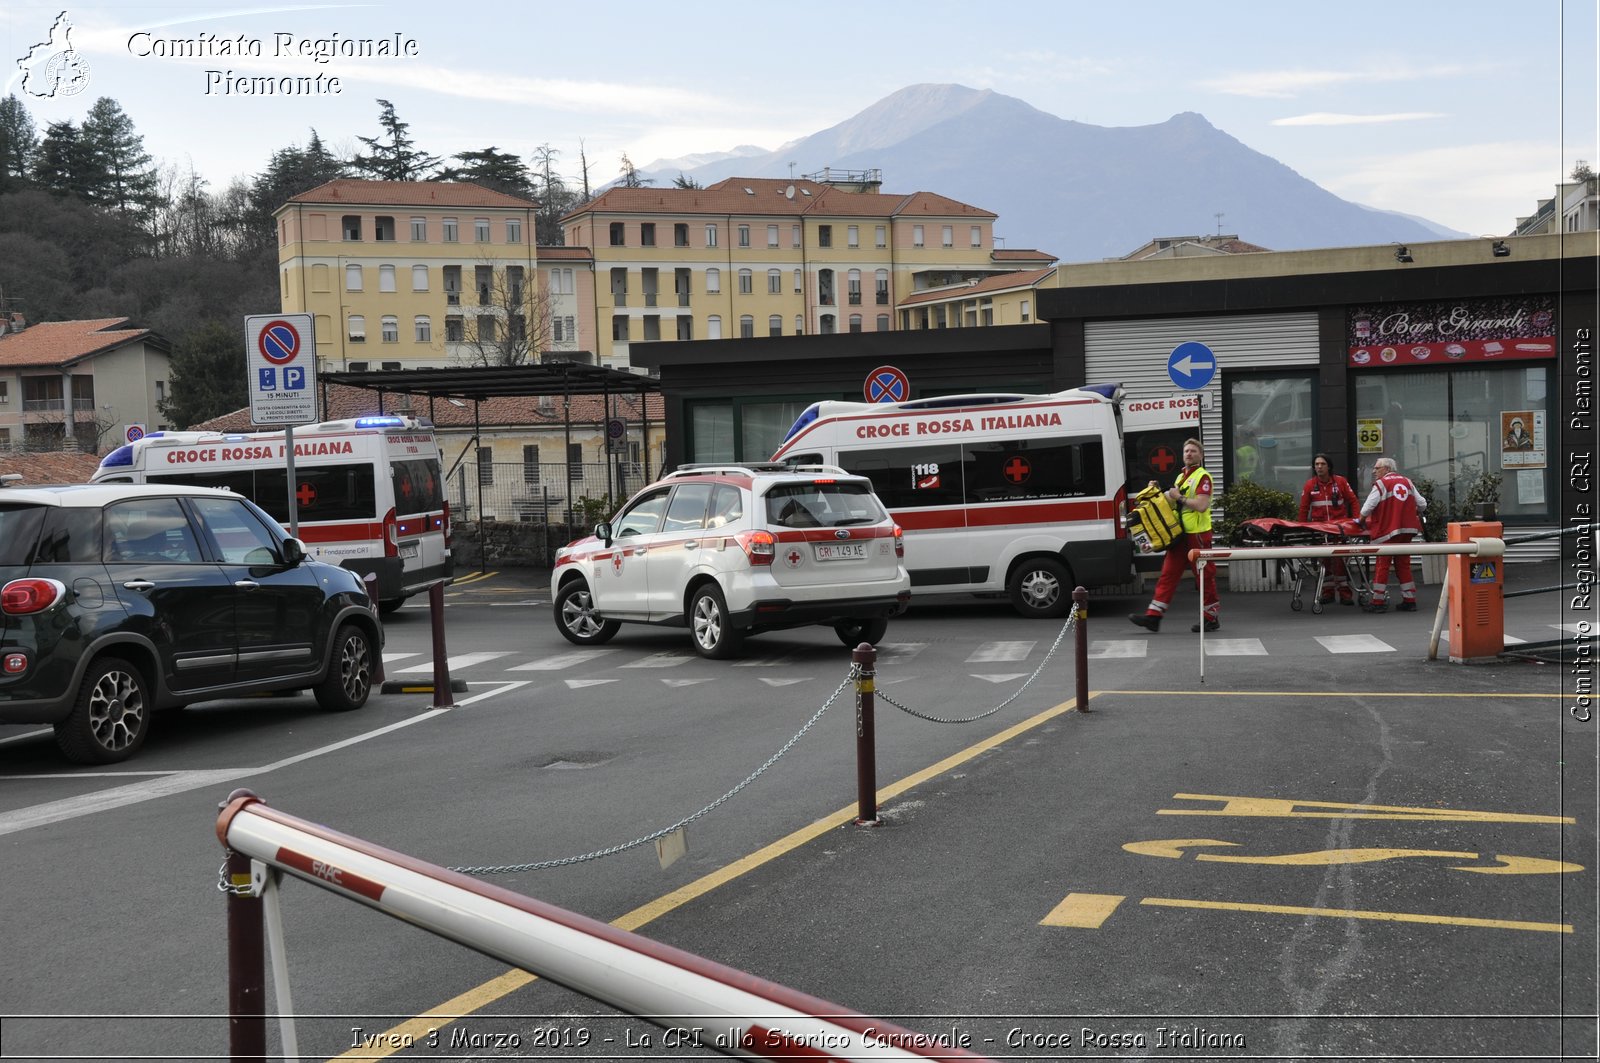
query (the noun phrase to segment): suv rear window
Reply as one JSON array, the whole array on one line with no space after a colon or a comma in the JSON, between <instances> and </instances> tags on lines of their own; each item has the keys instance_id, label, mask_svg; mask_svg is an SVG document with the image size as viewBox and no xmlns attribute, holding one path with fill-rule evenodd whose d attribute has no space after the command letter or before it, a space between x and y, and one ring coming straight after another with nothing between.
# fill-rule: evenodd
<instances>
[{"instance_id":1,"label":"suv rear window","mask_svg":"<svg viewBox=\"0 0 1600 1063\"><path fill-rule=\"evenodd\" d=\"M45 507L34 505L12 505L0 504L0 566L23 566L29 563L43 520Z\"/></svg>"},{"instance_id":2,"label":"suv rear window","mask_svg":"<svg viewBox=\"0 0 1600 1063\"><path fill-rule=\"evenodd\" d=\"M828 527L875 523L887 517L868 485L860 483L799 483L777 485L768 490L764 498L768 524L789 528Z\"/></svg>"}]
</instances>

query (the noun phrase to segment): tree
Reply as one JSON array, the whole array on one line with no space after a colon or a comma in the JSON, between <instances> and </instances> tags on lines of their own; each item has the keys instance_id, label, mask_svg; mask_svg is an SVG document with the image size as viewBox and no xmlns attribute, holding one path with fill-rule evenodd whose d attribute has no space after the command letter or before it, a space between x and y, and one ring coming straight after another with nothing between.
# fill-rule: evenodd
<instances>
[{"instance_id":1,"label":"tree","mask_svg":"<svg viewBox=\"0 0 1600 1063\"><path fill-rule=\"evenodd\" d=\"M443 168L437 176L438 180L471 182L506 194L529 199L533 198L533 184L528 169L518 156L500 152L494 145L484 149L456 154L453 158L460 161L461 166Z\"/></svg>"},{"instance_id":2,"label":"tree","mask_svg":"<svg viewBox=\"0 0 1600 1063\"><path fill-rule=\"evenodd\" d=\"M128 216L146 217L155 208L156 172L151 156L144 150L142 137L135 131L132 121L115 100L102 96L91 108L80 130L80 136L94 155L99 182L88 194L92 202Z\"/></svg>"},{"instance_id":3,"label":"tree","mask_svg":"<svg viewBox=\"0 0 1600 1063\"><path fill-rule=\"evenodd\" d=\"M30 187L33 158L38 149L39 140L33 119L25 107L15 95L0 97L0 194Z\"/></svg>"},{"instance_id":4,"label":"tree","mask_svg":"<svg viewBox=\"0 0 1600 1063\"><path fill-rule=\"evenodd\" d=\"M565 235L560 223L562 217L580 204L581 200L576 192L568 187L561 176L555 172L555 161L560 153L546 142L534 149L533 157L536 185L534 196L538 203L535 222L537 244L545 246L564 246Z\"/></svg>"},{"instance_id":5,"label":"tree","mask_svg":"<svg viewBox=\"0 0 1600 1063\"><path fill-rule=\"evenodd\" d=\"M244 407L249 401L246 386L246 363L242 327L238 322L211 321L200 325L177 340L172 350L171 363L172 376L169 397L158 404L163 414L174 424L186 427Z\"/></svg>"},{"instance_id":6,"label":"tree","mask_svg":"<svg viewBox=\"0 0 1600 1063\"><path fill-rule=\"evenodd\" d=\"M1571 175L1571 179L1575 181L1585 181L1595 177L1595 172L1590 166L1586 160L1580 159L1577 160Z\"/></svg>"},{"instance_id":7,"label":"tree","mask_svg":"<svg viewBox=\"0 0 1600 1063\"><path fill-rule=\"evenodd\" d=\"M269 253L275 258L277 240L273 218L276 211L295 196L347 175L346 165L325 148L315 128L305 149L292 146L275 151L269 159L266 169L255 177L251 185L244 216L241 253Z\"/></svg>"},{"instance_id":8,"label":"tree","mask_svg":"<svg viewBox=\"0 0 1600 1063\"><path fill-rule=\"evenodd\" d=\"M549 296L521 266L484 262L477 267L477 274L488 278L471 290L477 298L466 300L466 304L476 303L472 313L463 313L459 327L461 338L453 341L448 334L452 326L447 318L446 341L456 346L451 359L457 364L472 366L514 366L536 361L538 353L549 348L552 331L552 312Z\"/></svg>"},{"instance_id":9,"label":"tree","mask_svg":"<svg viewBox=\"0 0 1600 1063\"><path fill-rule=\"evenodd\" d=\"M34 157L34 178L39 186L58 196L70 196L92 203L94 193L104 185L105 177L93 145L70 120L50 123Z\"/></svg>"},{"instance_id":10,"label":"tree","mask_svg":"<svg viewBox=\"0 0 1600 1063\"><path fill-rule=\"evenodd\" d=\"M640 177L636 168L625 151L621 156L621 177L618 183L621 187L634 188L643 187L652 183L652 180Z\"/></svg>"},{"instance_id":11,"label":"tree","mask_svg":"<svg viewBox=\"0 0 1600 1063\"><path fill-rule=\"evenodd\" d=\"M691 177L688 177L680 171L679 175L673 180L673 187L681 189L703 189L703 185Z\"/></svg>"},{"instance_id":12,"label":"tree","mask_svg":"<svg viewBox=\"0 0 1600 1063\"><path fill-rule=\"evenodd\" d=\"M375 180L398 181L418 181L428 179L440 161L437 157L415 149L407 131L410 125L397 119L393 104L389 100L378 99L381 109L379 122L385 133L379 137L357 137L359 141L367 146L369 154L358 154L350 160L350 166L361 175Z\"/></svg>"}]
</instances>

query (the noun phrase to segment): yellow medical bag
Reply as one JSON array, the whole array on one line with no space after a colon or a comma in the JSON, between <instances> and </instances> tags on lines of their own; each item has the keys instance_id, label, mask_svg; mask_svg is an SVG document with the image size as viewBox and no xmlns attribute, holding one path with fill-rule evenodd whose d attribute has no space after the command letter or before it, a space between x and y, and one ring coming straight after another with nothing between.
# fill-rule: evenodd
<instances>
[{"instance_id":1,"label":"yellow medical bag","mask_svg":"<svg viewBox=\"0 0 1600 1063\"><path fill-rule=\"evenodd\" d=\"M1158 486L1153 482L1134 497L1129 530L1140 552L1162 552L1182 534L1181 518L1173 505Z\"/></svg>"}]
</instances>

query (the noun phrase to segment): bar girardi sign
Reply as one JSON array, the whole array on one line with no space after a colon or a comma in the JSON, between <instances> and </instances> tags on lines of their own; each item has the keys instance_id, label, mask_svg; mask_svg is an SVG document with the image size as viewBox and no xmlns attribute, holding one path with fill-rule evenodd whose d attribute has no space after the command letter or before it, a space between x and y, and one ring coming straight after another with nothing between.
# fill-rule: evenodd
<instances>
[{"instance_id":1,"label":"bar girardi sign","mask_svg":"<svg viewBox=\"0 0 1600 1063\"><path fill-rule=\"evenodd\" d=\"M1545 296L1351 306L1348 313L1348 365L1357 368L1408 367L1466 362L1554 358L1556 353L1554 300Z\"/></svg>"}]
</instances>

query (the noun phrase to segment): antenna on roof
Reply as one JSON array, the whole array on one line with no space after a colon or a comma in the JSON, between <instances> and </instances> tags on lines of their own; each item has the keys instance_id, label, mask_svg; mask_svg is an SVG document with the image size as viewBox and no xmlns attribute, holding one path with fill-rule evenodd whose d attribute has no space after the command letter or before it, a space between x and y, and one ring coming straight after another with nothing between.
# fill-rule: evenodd
<instances>
[{"instance_id":1,"label":"antenna on roof","mask_svg":"<svg viewBox=\"0 0 1600 1063\"><path fill-rule=\"evenodd\" d=\"M797 162L791 161L788 163L789 169L789 176L791 180L793 180L796 163Z\"/></svg>"},{"instance_id":2,"label":"antenna on roof","mask_svg":"<svg viewBox=\"0 0 1600 1063\"><path fill-rule=\"evenodd\" d=\"M1226 215L1222 212L1218 212L1214 214L1217 224L1217 234L1220 238L1222 234L1222 219Z\"/></svg>"}]
</instances>

